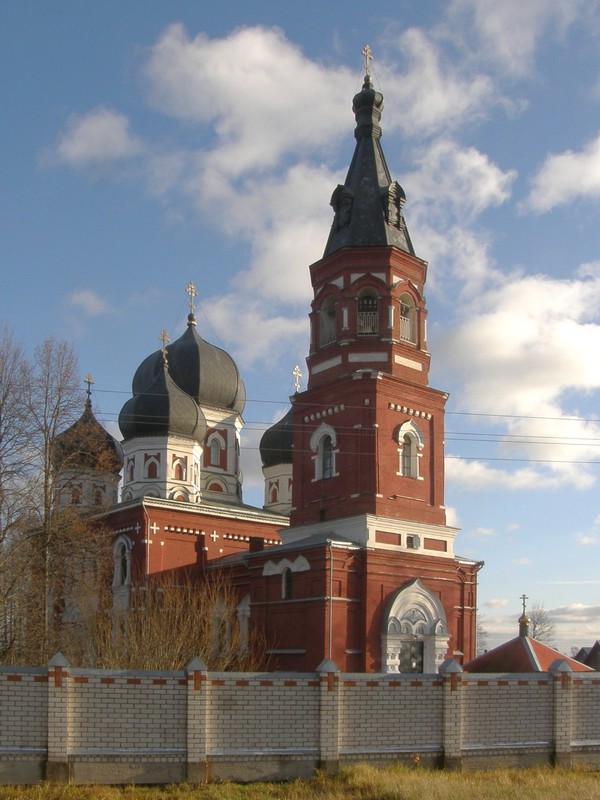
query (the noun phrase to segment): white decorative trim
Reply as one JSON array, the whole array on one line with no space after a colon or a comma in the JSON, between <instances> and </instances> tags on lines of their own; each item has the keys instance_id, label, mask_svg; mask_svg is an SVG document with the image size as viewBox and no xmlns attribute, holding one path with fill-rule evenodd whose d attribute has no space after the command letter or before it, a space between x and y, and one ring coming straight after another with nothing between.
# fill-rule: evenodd
<instances>
[{"instance_id":1,"label":"white decorative trim","mask_svg":"<svg viewBox=\"0 0 600 800\"><path fill-rule=\"evenodd\" d=\"M380 353L374 352L368 353L349 353L348 358L349 363L363 362L376 362L387 361L387 354L384 352Z\"/></svg>"},{"instance_id":2,"label":"white decorative trim","mask_svg":"<svg viewBox=\"0 0 600 800\"><path fill-rule=\"evenodd\" d=\"M396 354L395 357L395 363L420 371L423 371L423 365L419 362L401 356Z\"/></svg>"},{"instance_id":3,"label":"white decorative trim","mask_svg":"<svg viewBox=\"0 0 600 800\"><path fill-rule=\"evenodd\" d=\"M335 357L322 362L320 364L314 365L311 369L311 374L317 374L339 365L341 364L341 357L339 355Z\"/></svg>"},{"instance_id":4,"label":"white decorative trim","mask_svg":"<svg viewBox=\"0 0 600 800\"><path fill-rule=\"evenodd\" d=\"M298 556L291 562L287 557L277 562L270 560L265 563L263 568L262 575L267 576L281 574L287 569L289 569L293 572L301 572L310 570L310 564L304 556Z\"/></svg>"}]
</instances>

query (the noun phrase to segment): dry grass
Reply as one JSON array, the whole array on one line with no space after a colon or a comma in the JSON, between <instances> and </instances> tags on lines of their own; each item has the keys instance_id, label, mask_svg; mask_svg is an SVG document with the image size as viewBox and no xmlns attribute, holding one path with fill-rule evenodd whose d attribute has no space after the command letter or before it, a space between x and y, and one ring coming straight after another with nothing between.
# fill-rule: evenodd
<instances>
[{"instance_id":1,"label":"dry grass","mask_svg":"<svg viewBox=\"0 0 600 800\"><path fill-rule=\"evenodd\" d=\"M600 779L596 772L542 768L466 773L460 774L447 772L400 768L376 769L367 765L359 765L350 769L344 769L334 778L318 775L310 781L295 781L277 784L259 783L243 785L223 783L198 786L178 785L155 787L53 786L43 784L27 787L0 787L0 800L264 800L269 798L291 800L426 800L562 800L566 797L575 797L579 800L600 800Z\"/></svg>"}]
</instances>

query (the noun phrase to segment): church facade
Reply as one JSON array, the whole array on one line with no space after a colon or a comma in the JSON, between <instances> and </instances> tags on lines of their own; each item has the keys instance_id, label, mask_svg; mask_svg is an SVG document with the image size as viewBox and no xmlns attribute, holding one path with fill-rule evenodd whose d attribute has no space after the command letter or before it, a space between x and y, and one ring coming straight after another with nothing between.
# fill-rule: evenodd
<instances>
[{"instance_id":1,"label":"church facade","mask_svg":"<svg viewBox=\"0 0 600 800\"><path fill-rule=\"evenodd\" d=\"M132 587L156 574L185 567L199 579L216 568L229 574L240 600L240 614L263 630L276 669L312 672L326 658L344 672L435 672L446 657L468 662L475 654L475 621L478 562L461 558L453 552L457 530L447 526L444 503L444 406L448 395L430 386L424 289L428 265L415 254L404 217L405 191L391 178L380 144L383 96L373 88L368 69L362 89L354 98L356 149L345 180L332 194L334 219L323 257L309 268L314 295L309 316L311 330L307 389L292 396L290 412L264 434L261 444L266 499L262 509L243 504L239 456L245 393L238 369L229 354L203 340L196 330L191 284L188 327L181 337L144 359L133 378L133 393L118 418L123 438L121 495L115 504L112 490L97 511L114 538L114 608L127 609Z\"/></svg>"}]
</instances>

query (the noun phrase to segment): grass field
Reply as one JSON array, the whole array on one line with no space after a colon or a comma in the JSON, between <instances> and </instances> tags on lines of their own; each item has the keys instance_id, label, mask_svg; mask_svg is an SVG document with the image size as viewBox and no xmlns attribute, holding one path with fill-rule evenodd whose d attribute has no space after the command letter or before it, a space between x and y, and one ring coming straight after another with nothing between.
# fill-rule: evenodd
<instances>
[{"instance_id":1,"label":"grass field","mask_svg":"<svg viewBox=\"0 0 600 800\"><path fill-rule=\"evenodd\" d=\"M401 768L379 770L366 765L359 766L341 771L334 779L319 774L313 780L274 784L260 783L243 785L226 783L192 786L183 784L155 787L55 786L44 784L26 787L0 786L0 800L259 800L274 798L294 800L556 800L573 797L579 800L600 800L600 774L587 771L571 771L547 768L466 773L460 774L448 772Z\"/></svg>"}]
</instances>

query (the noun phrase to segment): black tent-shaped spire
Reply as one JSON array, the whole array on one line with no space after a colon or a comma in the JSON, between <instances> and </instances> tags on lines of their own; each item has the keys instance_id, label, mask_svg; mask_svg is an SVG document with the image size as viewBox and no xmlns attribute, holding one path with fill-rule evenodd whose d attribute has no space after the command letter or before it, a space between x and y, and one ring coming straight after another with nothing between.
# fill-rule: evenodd
<instances>
[{"instance_id":1,"label":"black tent-shaped spire","mask_svg":"<svg viewBox=\"0 0 600 800\"><path fill-rule=\"evenodd\" d=\"M405 201L405 194L400 184L392 180L380 145L381 131L379 123L383 106L383 95L373 88L370 75L367 70L362 89L353 99L353 109L357 123L355 131L356 147L344 185L338 185L332 196L331 202L335 215L324 257L344 247L393 246L415 255L401 209Z\"/></svg>"}]
</instances>

